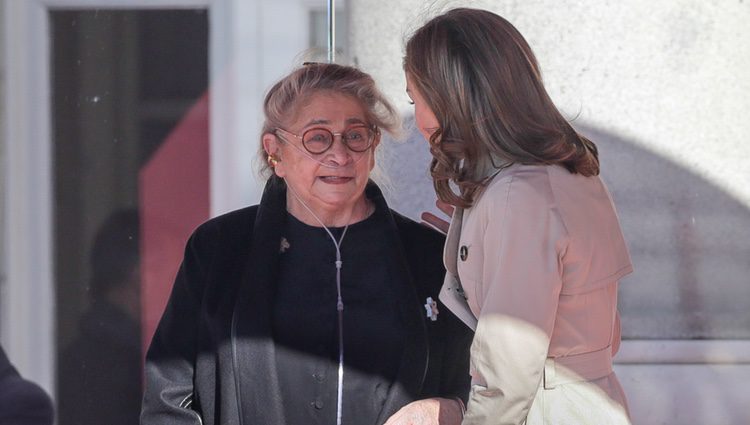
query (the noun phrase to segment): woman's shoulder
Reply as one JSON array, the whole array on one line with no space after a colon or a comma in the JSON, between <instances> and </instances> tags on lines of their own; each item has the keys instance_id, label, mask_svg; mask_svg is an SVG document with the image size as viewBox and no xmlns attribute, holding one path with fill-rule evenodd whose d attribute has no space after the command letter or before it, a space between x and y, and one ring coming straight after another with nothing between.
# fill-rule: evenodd
<instances>
[{"instance_id":1,"label":"woman's shoulder","mask_svg":"<svg viewBox=\"0 0 750 425\"><path fill-rule=\"evenodd\" d=\"M529 201L554 204L554 196L551 179L556 177L554 169L560 167L549 165L536 165L514 164L497 173L486 186L476 204L480 208L490 206L496 207L498 203L512 203Z\"/></svg>"},{"instance_id":2,"label":"woman's shoulder","mask_svg":"<svg viewBox=\"0 0 750 425\"><path fill-rule=\"evenodd\" d=\"M391 209L390 211L394 219L397 229L402 235L402 239L414 240L426 247L433 246L442 249L445 239L445 235L430 227L422 223L419 223Z\"/></svg>"},{"instance_id":3,"label":"woman's shoulder","mask_svg":"<svg viewBox=\"0 0 750 425\"><path fill-rule=\"evenodd\" d=\"M442 258L445 237L442 233L391 210L392 215L396 225L396 230L403 249L404 259L410 270L417 292L422 300L429 296L436 300L443 281L445 270Z\"/></svg>"},{"instance_id":4,"label":"woman's shoulder","mask_svg":"<svg viewBox=\"0 0 750 425\"><path fill-rule=\"evenodd\" d=\"M258 205L251 206L225 213L207 220L196 228L190 238L198 242L205 242L209 241L213 243L219 242L224 243L240 242L249 240L251 235L258 209Z\"/></svg>"}]
</instances>

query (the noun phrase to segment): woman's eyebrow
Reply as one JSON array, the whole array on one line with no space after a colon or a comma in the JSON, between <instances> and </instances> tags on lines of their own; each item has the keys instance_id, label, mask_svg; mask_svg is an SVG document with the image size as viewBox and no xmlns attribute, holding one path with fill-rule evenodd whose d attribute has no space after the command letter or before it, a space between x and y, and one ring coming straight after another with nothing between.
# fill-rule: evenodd
<instances>
[{"instance_id":1,"label":"woman's eyebrow","mask_svg":"<svg viewBox=\"0 0 750 425\"><path fill-rule=\"evenodd\" d=\"M313 119L303 127L308 127L314 125L324 124L328 125L332 123L329 119ZM356 117L352 117L345 120L345 124L365 124L366 122L362 118Z\"/></svg>"},{"instance_id":2,"label":"woman's eyebrow","mask_svg":"<svg viewBox=\"0 0 750 425\"><path fill-rule=\"evenodd\" d=\"M307 127L311 125L324 124L329 124L332 122L331 121L326 119L318 118L319 119L314 119L309 122L304 126Z\"/></svg>"},{"instance_id":3,"label":"woman's eyebrow","mask_svg":"<svg viewBox=\"0 0 750 425\"><path fill-rule=\"evenodd\" d=\"M365 124L365 121L360 118L356 117L354 117L346 120L346 123L349 124Z\"/></svg>"}]
</instances>

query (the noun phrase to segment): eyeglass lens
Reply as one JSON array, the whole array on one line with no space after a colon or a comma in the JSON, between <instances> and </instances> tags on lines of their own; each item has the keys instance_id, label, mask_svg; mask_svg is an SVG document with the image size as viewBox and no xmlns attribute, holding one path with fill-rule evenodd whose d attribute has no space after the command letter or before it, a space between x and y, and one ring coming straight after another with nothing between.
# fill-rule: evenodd
<instances>
[{"instance_id":1,"label":"eyeglass lens","mask_svg":"<svg viewBox=\"0 0 750 425\"><path fill-rule=\"evenodd\" d=\"M362 126L356 126L348 129L341 133L342 140L346 147L355 152L363 152L369 148L372 142L373 136L373 130L368 127ZM322 128L313 128L305 132L302 137L302 141L305 148L312 153L320 153L324 152L330 148L334 141L334 134L329 130Z\"/></svg>"}]
</instances>

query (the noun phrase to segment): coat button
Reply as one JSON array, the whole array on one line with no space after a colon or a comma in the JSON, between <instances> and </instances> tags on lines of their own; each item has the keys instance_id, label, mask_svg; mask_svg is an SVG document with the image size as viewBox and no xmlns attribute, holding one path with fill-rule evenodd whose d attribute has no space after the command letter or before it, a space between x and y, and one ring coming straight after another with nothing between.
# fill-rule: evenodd
<instances>
[{"instance_id":1,"label":"coat button","mask_svg":"<svg viewBox=\"0 0 750 425\"><path fill-rule=\"evenodd\" d=\"M323 374L321 373L314 373L313 375L314 379L318 382L323 382L325 378Z\"/></svg>"},{"instance_id":2,"label":"coat button","mask_svg":"<svg viewBox=\"0 0 750 425\"><path fill-rule=\"evenodd\" d=\"M315 408L319 410L323 408L324 404L322 400L318 399L317 399L312 403Z\"/></svg>"},{"instance_id":3,"label":"coat button","mask_svg":"<svg viewBox=\"0 0 750 425\"><path fill-rule=\"evenodd\" d=\"M464 245L460 247L459 253L460 259L465 262L468 256L468 247Z\"/></svg>"}]
</instances>

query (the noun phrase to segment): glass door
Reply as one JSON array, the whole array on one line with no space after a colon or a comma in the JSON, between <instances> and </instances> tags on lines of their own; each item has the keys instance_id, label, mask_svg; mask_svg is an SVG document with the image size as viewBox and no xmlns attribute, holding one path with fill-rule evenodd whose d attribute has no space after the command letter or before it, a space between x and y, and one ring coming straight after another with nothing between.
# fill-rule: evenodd
<instances>
[{"instance_id":1,"label":"glass door","mask_svg":"<svg viewBox=\"0 0 750 425\"><path fill-rule=\"evenodd\" d=\"M258 201L262 184L252 169L262 121L261 106L265 90L320 45L324 31L320 18L325 2L314 0L30 0L22 2L3 1L5 49L2 62L4 83L2 165L4 176L3 234L0 293L0 338L10 359L24 377L41 385L56 401L60 424L112 423L116 417L133 423L140 397L142 357L166 301L188 235L202 220ZM339 22L345 26L346 16L339 11ZM278 22L286 23L281 33Z\"/></svg>"},{"instance_id":2,"label":"glass door","mask_svg":"<svg viewBox=\"0 0 750 425\"><path fill-rule=\"evenodd\" d=\"M207 97L208 79L208 14L206 9L120 10L79 9L50 11L52 107L53 220L58 423L62 425L106 423L135 424L138 420L141 398L141 367L143 350L162 308L156 305L167 294L181 257L181 247L194 227L208 217L208 160L209 142Z\"/></svg>"}]
</instances>

